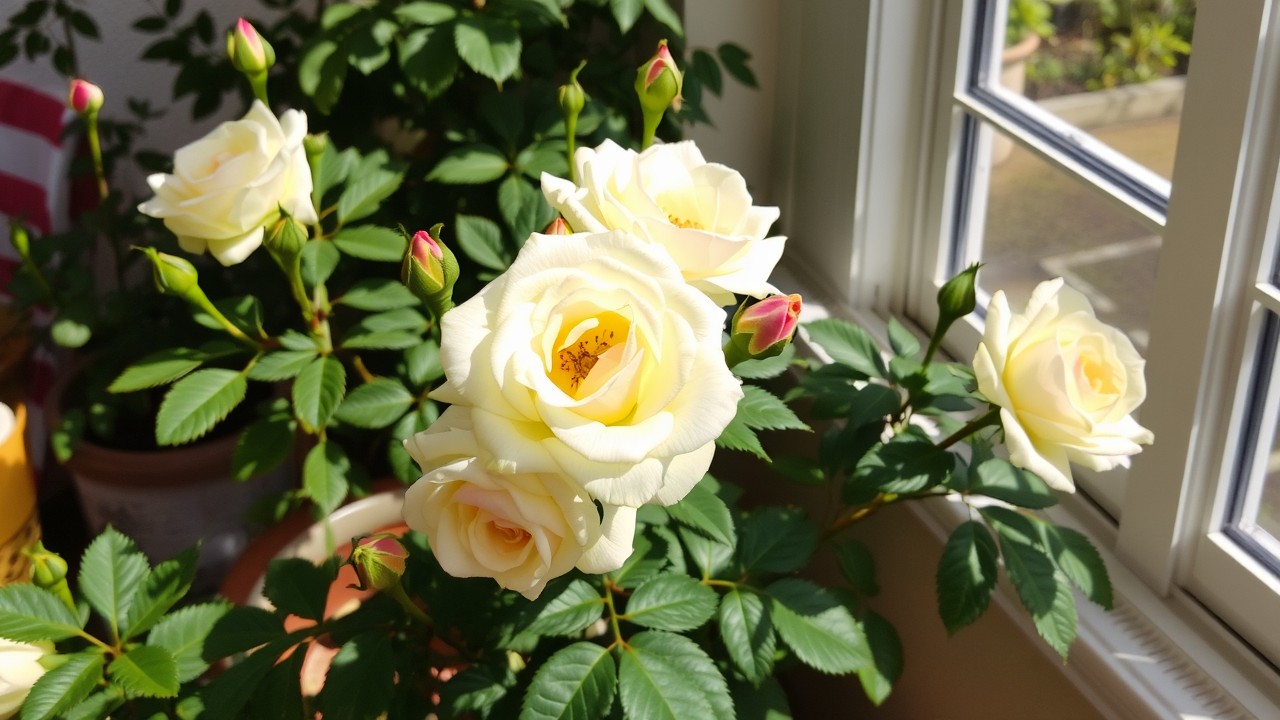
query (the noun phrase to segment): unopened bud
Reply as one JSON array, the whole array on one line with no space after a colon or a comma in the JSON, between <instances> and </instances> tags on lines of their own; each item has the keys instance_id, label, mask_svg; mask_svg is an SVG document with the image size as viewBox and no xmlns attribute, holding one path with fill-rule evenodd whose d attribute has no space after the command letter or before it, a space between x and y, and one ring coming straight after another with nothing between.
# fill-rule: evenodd
<instances>
[{"instance_id":1,"label":"unopened bud","mask_svg":"<svg viewBox=\"0 0 1280 720\"><path fill-rule=\"evenodd\" d=\"M163 293L178 296L191 301L194 294L204 297L198 285L198 274L193 264L183 258L160 252L151 247L138 248L145 252L152 262L153 278L158 289Z\"/></svg>"},{"instance_id":2,"label":"unopened bud","mask_svg":"<svg viewBox=\"0 0 1280 720\"><path fill-rule=\"evenodd\" d=\"M655 55L638 69L635 84L635 89L645 113L663 113L669 105L678 110L682 86L683 76L674 61L665 39L659 42Z\"/></svg>"},{"instance_id":3,"label":"unopened bud","mask_svg":"<svg viewBox=\"0 0 1280 720\"><path fill-rule=\"evenodd\" d=\"M359 589L367 589L371 588L382 591L399 586L405 569L408 552L402 543L393 535L386 533L381 533L353 541L353 550L349 561L355 570L359 581Z\"/></svg>"},{"instance_id":4,"label":"unopened bud","mask_svg":"<svg viewBox=\"0 0 1280 720\"><path fill-rule=\"evenodd\" d=\"M232 31L228 31L226 47L227 54L233 66L239 71L247 75L255 75L264 73L275 64L275 53L271 46L246 19L240 18Z\"/></svg>"},{"instance_id":5,"label":"unopened bud","mask_svg":"<svg viewBox=\"0 0 1280 720\"><path fill-rule=\"evenodd\" d=\"M32 583L44 589L53 589L61 582L65 580L68 570L68 564L61 556L46 549L42 542L38 541L26 552L31 563L32 573Z\"/></svg>"},{"instance_id":6,"label":"unopened bud","mask_svg":"<svg viewBox=\"0 0 1280 720\"><path fill-rule=\"evenodd\" d=\"M557 217L553 222L552 221L542 233L546 235L567 235L572 234L572 231L563 217Z\"/></svg>"},{"instance_id":7,"label":"unopened bud","mask_svg":"<svg viewBox=\"0 0 1280 720\"><path fill-rule=\"evenodd\" d=\"M976 262L949 280L939 289L937 297L940 313L939 325L944 322L948 325L972 312L976 306L976 276L981 264Z\"/></svg>"},{"instance_id":8,"label":"unopened bud","mask_svg":"<svg viewBox=\"0 0 1280 720\"><path fill-rule=\"evenodd\" d=\"M274 226L268 228L264 236L263 245L279 266L287 272L298 263L302 249L308 240L308 234L305 226L282 211L280 218Z\"/></svg>"},{"instance_id":9,"label":"unopened bud","mask_svg":"<svg viewBox=\"0 0 1280 720\"><path fill-rule=\"evenodd\" d=\"M104 95L100 87L85 80L76 78L71 81L68 98L68 106L76 113L82 115L97 112L102 106L104 102Z\"/></svg>"},{"instance_id":10,"label":"unopened bud","mask_svg":"<svg viewBox=\"0 0 1280 720\"><path fill-rule=\"evenodd\" d=\"M455 256L440 239L442 224L437 224L428 231L417 231L410 240L402 265L402 282L439 317L452 308L452 292L459 275L459 268Z\"/></svg>"},{"instance_id":11,"label":"unopened bud","mask_svg":"<svg viewBox=\"0 0 1280 720\"><path fill-rule=\"evenodd\" d=\"M749 297L738 309L733 316L729 346L726 350L727 363L731 366L745 359L760 359L773 357L781 353L793 338L802 307L802 300L800 294L786 295L773 295L757 301Z\"/></svg>"},{"instance_id":12,"label":"unopened bud","mask_svg":"<svg viewBox=\"0 0 1280 720\"><path fill-rule=\"evenodd\" d=\"M557 98L559 107L566 120L566 125L572 125L585 106L586 94L579 82L577 76L587 63L584 59L570 75L567 83L558 88Z\"/></svg>"}]
</instances>

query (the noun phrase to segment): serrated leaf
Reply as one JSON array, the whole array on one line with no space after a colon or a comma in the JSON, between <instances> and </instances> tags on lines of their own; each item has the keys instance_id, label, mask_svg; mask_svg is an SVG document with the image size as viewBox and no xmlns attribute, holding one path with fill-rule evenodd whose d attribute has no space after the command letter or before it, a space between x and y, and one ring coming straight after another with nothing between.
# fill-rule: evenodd
<instances>
[{"instance_id":1,"label":"serrated leaf","mask_svg":"<svg viewBox=\"0 0 1280 720\"><path fill-rule=\"evenodd\" d=\"M293 378L307 365L317 357L317 353L311 349L304 350L281 350L269 352L261 355L249 369L247 374L250 379L265 382L277 382Z\"/></svg>"},{"instance_id":2,"label":"serrated leaf","mask_svg":"<svg viewBox=\"0 0 1280 720\"><path fill-rule=\"evenodd\" d=\"M594 643L578 642L557 651L538 669L525 696L519 720L583 720L604 717L613 703L617 683L615 662L607 649Z\"/></svg>"},{"instance_id":3,"label":"serrated leaf","mask_svg":"<svg viewBox=\"0 0 1280 720\"><path fill-rule=\"evenodd\" d=\"M1052 601L1047 611L1032 616L1038 634L1062 657L1064 664L1067 660L1070 646L1075 640L1077 633L1077 614L1074 596L1068 581L1060 572L1054 576L1055 583Z\"/></svg>"},{"instance_id":4,"label":"serrated leaf","mask_svg":"<svg viewBox=\"0 0 1280 720\"><path fill-rule=\"evenodd\" d=\"M201 720L239 720L247 715L242 711L257 688L276 665L281 653L296 643L291 638L268 644L236 662L199 691L203 711L199 716ZM219 622L210 636L211 642L217 635L217 630L223 623Z\"/></svg>"},{"instance_id":5,"label":"serrated leaf","mask_svg":"<svg viewBox=\"0 0 1280 720\"><path fill-rule=\"evenodd\" d=\"M678 717L694 717L712 720L735 720L736 716L725 678L704 650L687 637L660 631L644 631L630 638L631 653L640 660L640 664L651 671L673 669L682 676L683 682L696 689L710 712L689 713L680 712ZM622 703L631 717L651 717L647 714L635 712L628 708L625 696ZM624 674L619 678L624 692L629 681Z\"/></svg>"},{"instance_id":6,"label":"serrated leaf","mask_svg":"<svg viewBox=\"0 0 1280 720\"><path fill-rule=\"evenodd\" d=\"M729 508L706 484L700 482L679 502L666 508L669 515L678 522L701 532L719 542L732 545L736 539L733 521Z\"/></svg>"},{"instance_id":7,"label":"serrated leaf","mask_svg":"<svg viewBox=\"0 0 1280 720\"><path fill-rule=\"evenodd\" d=\"M655 577L640 585L628 600L624 617L632 623L653 629L683 632L702 627L715 613L718 599L717 594L709 587L686 575L664 574Z\"/></svg>"},{"instance_id":8,"label":"serrated leaf","mask_svg":"<svg viewBox=\"0 0 1280 720\"><path fill-rule=\"evenodd\" d=\"M504 272L510 263L510 256L503 244L501 231L497 224L487 218L460 214L457 218L457 237L459 248L470 258L482 266Z\"/></svg>"},{"instance_id":9,"label":"serrated leaf","mask_svg":"<svg viewBox=\"0 0 1280 720\"><path fill-rule=\"evenodd\" d=\"M484 184L501 178L509 168L509 161L498 149L484 143L475 143L453 149L443 156L427 176L427 180L441 183L459 185Z\"/></svg>"},{"instance_id":10,"label":"serrated leaf","mask_svg":"<svg viewBox=\"0 0 1280 720\"><path fill-rule=\"evenodd\" d=\"M402 20L423 25L431 25L444 23L456 18L457 12L453 7L441 2L418 1L402 4L394 10L395 15Z\"/></svg>"},{"instance_id":11,"label":"serrated leaf","mask_svg":"<svg viewBox=\"0 0 1280 720\"><path fill-rule=\"evenodd\" d=\"M818 533L813 523L801 511L775 506L766 506L750 514L741 524L738 557L744 571L753 574L784 573L794 571L807 564L817 547Z\"/></svg>"},{"instance_id":12,"label":"serrated leaf","mask_svg":"<svg viewBox=\"0 0 1280 720\"><path fill-rule=\"evenodd\" d=\"M454 40L454 34L451 27L424 27L406 35L401 41L398 49L399 61L406 81L429 99L436 98L447 90L453 83L459 67L459 59Z\"/></svg>"},{"instance_id":13,"label":"serrated leaf","mask_svg":"<svg viewBox=\"0 0 1280 720\"><path fill-rule=\"evenodd\" d=\"M383 377L374 379L354 389L343 401L334 415L344 423L370 429L378 429L390 425L398 420L410 407L414 399L413 395L397 380Z\"/></svg>"},{"instance_id":14,"label":"serrated leaf","mask_svg":"<svg viewBox=\"0 0 1280 720\"><path fill-rule=\"evenodd\" d=\"M1022 538L1022 528L998 522L992 522L999 537L999 544L1007 573L1023 604L1034 617L1041 617L1052 612L1058 590L1054 562L1036 545L1026 543ZM983 511L986 516L988 511L999 508L989 508Z\"/></svg>"},{"instance_id":15,"label":"serrated leaf","mask_svg":"<svg viewBox=\"0 0 1280 720\"><path fill-rule=\"evenodd\" d=\"M746 379L768 379L776 377L784 373L790 366L796 352L794 344L788 344L777 356L761 359L749 359L739 362L731 368L732 372L739 377Z\"/></svg>"},{"instance_id":16,"label":"serrated leaf","mask_svg":"<svg viewBox=\"0 0 1280 720\"><path fill-rule=\"evenodd\" d=\"M439 344L432 338L425 338L421 343L410 348L405 353L406 374L413 386L418 389L423 389L430 383L444 376L440 355Z\"/></svg>"},{"instance_id":17,"label":"serrated leaf","mask_svg":"<svg viewBox=\"0 0 1280 720\"><path fill-rule=\"evenodd\" d=\"M887 442L874 447L862 457L855 468L853 475L853 482L887 493L901 494L920 491L944 483L954 465L954 458L949 452L939 449L927 439L912 434L901 434L893 437Z\"/></svg>"},{"instance_id":18,"label":"serrated leaf","mask_svg":"<svg viewBox=\"0 0 1280 720\"><path fill-rule=\"evenodd\" d=\"M263 586L263 595L270 600L277 610L304 618L319 621L323 619L329 588L335 578L333 568L327 564L315 565L308 560L297 558L274 559L268 566Z\"/></svg>"},{"instance_id":19,"label":"serrated leaf","mask_svg":"<svg viewBox=\"0 0 1280 720\"><path fill-rule=\"evenodd\" d=\"M749 681L757 685L773 673L776 638L769 612L769 606L758 594L734 587L721 600L719 612L719 627L722 640L733 662Z\"/></svg>"},{"instance_id":20,"label":"serrated leaf","mask_svg":"<svg viewBox=\"0 0 1280 720\"><path fill-rule=\"evenodd\" d=\"M307 242L302 248L299 259L300 275L306 287L313 288L327 281L336 269L339 262L341 253L331 241L318 239Z\"/></svg>"},{"instance_id":21,"label":"serrated leaf","mask_svg":"<svg viewBox=\"0 0 1280 720\"><path fill-rule=\"evenodd\" d=\"M77 634L83 625L64 603L49 592L27 584L11 584L0 587L0 637L18 642L34 642L44 640L58 641Z\"/></svg>"},{"instance_id":22,"label":"serrated leaf","mask_svg":"<svg viewBox=\"0 0 1280 720\"><path fill-rule=\"evenodd\" d=\"M645 534L638 533L634 539L632 553L618 570L608 573L613 583L624 589L633 589L662 571L667 565L665 543L661 541L657 545Z\"/></svg>"},{"instance_id":23,"label":"serrated leaf","mask_svg":"<svg viewBox=\"0 0 1280 720\"><path fill-rule=\"evenodd\" d=\"M353 227L345 227L333 237L332 242L344 254L366 260L384 262L398 262L403 259L408 242L398 230L372 225L361 225Z\"/></svg>"},{"instance_id":24,"label":"serrated leaf","mask_svg":"<svg viewBox=\"0 0 1280 720\"><path fill-rule=\"evenodd\" d=\"M736 420L738 418L749 427L756 430L784 430L788 429L809 430L809 426L799 420L795 413L778 398L768 391L754 385L744 385L742 389L744 394L738 405Z\"/></svg>"},{"instance_id":25,"label":"serrated leaf","mask_svg":"<svg viewBox=\"0 0 1280 720\"><path fill-rule=\"evenodd\" d=\"M293 453L296 424L292 418L284 415L273 415L258 420L246 427L237 440L232 457L232 476L237 480L242 482L263 474L283 463Z\"/></svg>"},{"instance_id":26,"label":"serrated leaf","mask_svg":"<svg viewBox=\"0 0 1280 720\"><path fill-rule=\"evenodd\" d=\"M325 678L325 684L317 699L317 708L327 720L374 720L384 713L389 705L393 690L395 669L390 641L386 634L379 632L367 632L355 636L345 643L334 657Z\"/></svg>"},{"instance_id":27,"label":"serrated leaf","mask_svg":"<svg viewBox=\"0 0 1280 720\"><path fill-rule=\"evenodd\" d=\"M984 461L971 471L969 493L984 495L1025 508L1038 509L1049 507L1057 504L1057 498L1044 481L1037 476L1014 466L1003 458L992 458Z\"/></svg>"},{"instance_id":28,"label":"serrated leaf","mask_svg":"<svg viewBox=\"0 0 1280 720\"><path fill-rule=\"evenodd\" d=\"M43 720L58 716L82 702L102 679L104 657L100 653L82 652L65 657L65 662L40 676L21 703L21 720Z\"/></svg>"},{"instance_id":29,"label":"serrated leaf","mask_svg":"<svg viewBox=\"0 0 1280 720\"><path fill-rule=\"evenodd\" d=\"M303 488L305 495L315 503L321 516L329 514L345 499L349 486L350 462L340 446L331 442L321 442L309 451L304 461L303 470Z\"/></svg>"},{"instance_id":30,"label":"serrated leaf","mask_svg":"<svg viewBox=\"0 0 1280 720\"><path fill-rule=\"evenodd\" d=\"M295 414L306 430L311 433L324 428L344 396L346 388L346 372L341 362L332 356L317 357L301 371L293 384L292 397Z\"/></svg>"},{"instance_id":31,"label":"serrated leaf","mask_svg":"<svg viewBox=\"0 0 1280 720\"><path fill-rule=\"evenodd\" d=\"M513 173L500 183L497 196L499 211L511 234L518 242L532 233L544 230L557 214L547 203L543 194L524 178Z\"/></svg>"},{"instance_id":32,"label":"serrated leaf","mask_svg":"<svg viewBox=\"0 0 1280 720\"><path fill-rule=\"evenodd\" d=\"M225 369L212 368L197 371L176 382L165 395L156 417L156 440L159 445L176 445L190 442L203 436L222 420L244 399L247 389L247 379L243 373Z\"/></svg>"},{"instance_id":33,"label":"serrated leaf","mask_svg":"<svg viewBox=\"0 0 1280 720\"><path fill-rule=\"evenodd\" d=\"M194 579L199 559L198 548L192 547L159 564L147 574L131 604L126 620L124 637L134 637L151 628L171 608L186 595Z\"/></svg>"},{"instance_id":34,"label":"serrated leaf","mask_svg":"<svg viewBox=\"0 0 1280 720\"><path fill-rule=\"evenodd\" d=\"M383 311L416 306L419 302L403 284L394 280L378 278L366 278L357 282L340 297L335 300L335 304L342 304L365 311Z\"/></svg>"},{"instance_id":35,"label":"serrated leaf","mask_svg":"<svg viewBox=\"0 0 1280 720\"><path fill-rule=\"evenodd\" d=\"M204 657L205 641L219 620L232 608L224 602L217 602L186 606L166 616L152 628L147 638L148 644L167 649L176 658L178 682L188 682L202 675L209 666Z\"/></svg>"},{"instance_id":36,"label":"serrated leaf","mask_svg":"<svg viewBox=\"0 0 1280 720\"><path fill-rule=\"evenodd\" d=\"M109 625L114 636L122 628L126 627L130 607L142 581L148 573L146 558L132 541L109 527L90 543L83 556L78 576L80 593L89 604Z\"/></svg>"},{"instance_id":37,"label":"serrated leaf","mask_svg":"<svg viewBox=\"0 0 1280 720\"><path fill-rule=\"evenodd\" d=\"M176 658L167 649L153 645L141 645L133 648L115 658L108 667L108 673L113 681L125 690L126 695L133 697L153 697L157 698L176 697L179 687Z\"/></svg>"},{"instance_id":38,"label":"serrated leaf","mask_svg":"<svg viewBox=\"0 0 1280 720\"><path fill-rule=\"evenodd\" d=\"M359 161L359 153L353 148L349 148L339 151L333 143L326 141L325 145L320 157L318 171L314 173L313 201L317 208L324 207L323 199L330 189L334 188L344 181L350 171Z\"/></svg>"},{"instance_id":39,"label":"serrated leaf","mask_svg":"<svg viewBox=\"0 0 1280 720\"><path fill-rule=\"evenodd\" d=\"M626 717L650 720L680 720L684 718L712 718L712 708L708 699L694 680L669 661L664 655L637 649L633 643L622 651L619 667L619 694ZM649 633L640 633L633 640Z\"/></svg>"},{"instance_id":40,"label":"serrated leaf","mask_svg":"<svg viewBox=\"0 0 1280 720\"><path fill-rule=\"evenodd\" d=\"M687 551L689 557L700 571L703 577L709 578L718 576L728 570L734 558L734 546L718 542L688 527L676 526L674 534L679 540L670 551L678 551L681 546ZM678 558L669 556L668 561L672 566L672 571L682 572L683 555ZM670 533L666 527L654 530L665 530Z\"/></svg>"},{"instance_id":41,"label":"serrated leaf","mask_svg":"<svg viewBox=\"0 0 1280 720\"><path fill-rule=\"evenodd\" d=\"M126 393L158 386L177 380L200 366L207 358L206 354L190 348L169 348L147 356L126 368L108 387L108 391L114 393Z\"/></svg>"},{"instance_id":42,"label":"serrated leaf","mask_svg":"<svg viewBox=\"0 0 1280 720\"><path fill-rule=\"evenodd\" d=\"M861 620L873 658L873 664L858 671L859 679L868 698L878 706L888 697L894 684L901 675L904 662L901 642L895 628L883 617L870 610Z\"/></svg>"},{"instance_id":43,"label":"serrated leaf","mask_svg":"<svg viewBox=\"0 0 1280 720\"><path fill-rule=\"evenodd\" d=\"M984 613L988 606L997 578L998 547L983 524L968 520L953 531L944 548L936 574L937 599L940 616L949 633L953 634L974 621Z\"/></svg>"},{"instance_id":44,"label":"serrated leaf","mask_svg":"<svg viewBox=\"0 0 1280 720\"><path fill-rule=\"evenodd\" d=\"M403 173L399 164L392 162L385 151L378 150L363 158L349 175L347 185L339 197L337 209L339 223L346 224L369 215L376 211L380 203L398 189L403 179Z\"/></svg>"},{"instance_id":45,"label":"serrated leaf","mask_svg":"<svg viewBox=\"0 0 1280 720\"><path fill-rule=\"evenodd\" d=\"M844 606L839 603L828 590L808 581L789 578L772 583L765 592L773 601L771 608L773 622L781 638L805 664L827 674L845 674L859 671L870 666L873 662L863 629Z\"/></svg>"},{"instance_id":46,"label":"serrated leaf","mask_svg":"<svg viewBox=\"0 0 1280 720\"><path fill-rule=\"evenodd\" d=\"M577 634L599 619L604 611L604 601L599 591L584 580L575 579L559 594L545 601L545 604L526 630L537 635L560 635L569 636Z\"/></svg>"},{"instance_id":47,"label":"serrated leaf","mask_svg":"<svg viewBox=\"0 0 1280 720\"><path fill-rule=\"evenodd\" d=\"M879 590L874 559L866 546L855 540L847 540L831 546L844 577L859 594L866 597L872 597L878 594Z\"/></svg>"},{"instance_id":48,"label":"serrated leaf","mask_svg":"<svg viewBox=\"0 0 1280 720\"><path fill-rule=\"evenodd\" d=\"M771 460L764 450L757 435L739 418L735 417L725 428L714 442L718 447L749 452L767 462Z\"/></svg>"},{"instance_id":49,"label":"serrated leaf","mask_svg":"<svg viewBox=\"0 0 1280 720\"><path fill-rule=\"evenodd\" d=\"M827 318L802 325L812 341L824 350L837 362L846 365L865 377L884 377L887 373L887 368L876 343L866 330L846 321L833 318Z\"/></svg>"},{"instance_id":50,"label":"serrated leaf","mask_svg":"<svg viewBox=\"0 0 1280 720\"><path fill-rule=\"evenodd\" d=\"M215 621L213 628L208 634L202 653L202 659L211 662L240 653L242 653L283 638L285 634L282 618L263 608L248 606L239 606L230 609Z\"/></svg>"},{"instance_id":51,"label":"serrated leaf","mask_svg":"<svg viewBox=\"0 0 1280 720\"><path fill-rule=\"evenodd\" d=\"M459 57L472 69L500 84L514 75L519 69L519 63L522 46L518 29L514 23L485 15L476 14L460 18L455 26L454 39Z\"/></svg>"},{"instance_id":52,"label":"serrated leaf","mask_svg":"<svg viewBox=\"0 0 1280 720\"><path fill-rule=\"evenodd\" d=\"M1113 606L1113 591L1105 563L1097 550L1085 535L1070 528L1046 524L1042 527L1051 556L1061 572L1093 602L1108 610Z\"/></svg>"}]
</instances>

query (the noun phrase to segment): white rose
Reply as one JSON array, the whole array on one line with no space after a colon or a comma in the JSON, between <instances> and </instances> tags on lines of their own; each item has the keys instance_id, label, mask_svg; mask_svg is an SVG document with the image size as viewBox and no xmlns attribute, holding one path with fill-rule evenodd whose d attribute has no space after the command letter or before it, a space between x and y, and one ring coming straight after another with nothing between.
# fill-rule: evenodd
<instances>
[{"instance_id":1,"label":"white rose","mask_svg":"<svg viewBox=\"0 0 1280 720\"><path fill-rule=\"evenodd\" d=\"M285 111L278 120L260 101L256 101L242 120L224 122L205 137L179 149L174 156L174 174L153 174L147 180L155 196L138 206L140 212L161 219L187 252L202 253L208 250L223 266L243 262L262 242L265 226L275 218L280 207L303 224L317 223L317 215L311 201L312 179L302 143L308 129L305 113L295 110Z\"/></svg>"},{"instance_id":2,"label":"white rose","mask_svg":"<svg viewBox=\"0 0 1280 720\"><path fill-rule=\"evenodd\" d=\"M1097 319L1088 299L1058 279L1039 284L1022 314L1011 313L1004 292L995 293L987 309L985 333L973 363L979 391L999 407L1011 463L1036 473L1057 491L1074 492L1070 461L1097 471L1128 465L1128 458L1154 439L1152 433L1139 425L1130 415L1145 399L1144 361L1124 334Z\"/></svg>"},{"instance_id":3,"label":"white rose","mask_svg":"<svg viewBox=\"0 0 1280 720\"><path fill-rule=\"evenodd\" d=\"M412 529L425 533L443 570L457 577L493 577L502 587L514 590L532 600L538 597L548 581L576 567L588 573L603 573L618 569L632 552L636 509L604 505L603 518L585 491L560 474L504 474L494 469L495 464L474 437L468 408L450 407L428 430L406 440L405 447L426 474L407 490L404 505L404 520Z\"/></svg>"},{"instance_id":4,"label":"white rose","mask_svg":"<svg viewBox=\"0 0 1280 720\"><path fill-rule=\"evenodd\" d=\"M776 291L767 281L783 252L785 237L764 237L779 215L779 208L754 206L743 176L724 165L706 162L693 141L654 145L638 154L607 140L596 149L581 148L573 155L580 187L544 172L541 185L547 201L562 214L576 232L593 232L614 229L629 231L663 247L673 258L687 280L722 306L734 303L733 293L762 297Z\"/></svg>"},{"instance_id":5,"label":"white rose","mask_svg":"<svg viewBox=\"0 0 1280 720\"><path fill-rule=\"evenodd\" d=\"M511 472L564 472L602 503L635 507L647 502L677 503L704 475L714 451L714 440L734 417L742 388L725 364L720 342L725 312L682 280L679 270L661 249L617 231L597 234L532 235L509 270L442 319L441 356L447 382L431 394L436 400L470 406L478 441Z\"/></svg>"},{"instance_id":6,"label":"white rose","mask_svg":"<svg viewBox=\"0 0 1280 720\"><path fill-rule=\"evenodd\" d=\"M0 720L7 720L17 715L23 703L36 681L45 673L45 668L38 662L42 657L53 652L52 644L45 642L30 644L0 639Z\"/></svg>"}]
</instances>

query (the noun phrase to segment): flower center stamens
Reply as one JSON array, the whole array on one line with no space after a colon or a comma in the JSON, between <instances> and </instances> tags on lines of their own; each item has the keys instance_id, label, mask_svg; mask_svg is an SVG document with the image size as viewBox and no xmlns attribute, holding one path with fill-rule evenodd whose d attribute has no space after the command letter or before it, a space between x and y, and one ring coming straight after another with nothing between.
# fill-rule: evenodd
<instances>
[{"instance_id":1,"label":"flower center stamens","mask_svg":"<svg viewBox=\"0 0 1280 720\"><path fill-rule=\"evenodd\" d=\"M560 369L569 374L570 388L576 390L584 379L588 376L602 354L613 344L615 334L611 329L592 333L590 337L580 340L574 345L559 351Z\"/></svg>"}]
</instances>

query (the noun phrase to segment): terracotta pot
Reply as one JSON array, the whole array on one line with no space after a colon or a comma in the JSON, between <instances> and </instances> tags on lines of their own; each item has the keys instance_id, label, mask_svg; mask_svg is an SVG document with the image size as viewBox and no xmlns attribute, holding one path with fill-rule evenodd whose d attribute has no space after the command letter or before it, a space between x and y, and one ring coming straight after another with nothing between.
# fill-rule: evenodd
<instances>
[{"instance_id":1,"label":"terracotta pot","mask_svg":"<svg viewBox=\"0 0 1280 720\"><path fill-rule=\"evenodd\" d=\"M253 506L265 497L288 490L292 481L291 469L286 465L241 483L231 476L231 463L238 432L173 448L139 451L114 449L82 438L63 466L72 477L90 533L97 534L109 524L134 540L153 562L164 560L200 542L196 589L212 590L248 544L254 531L243 520ZM61 400L75 372L59 376L45 405L46 424L51 434L61 421Z\"/></svg>"}]
</instances>

